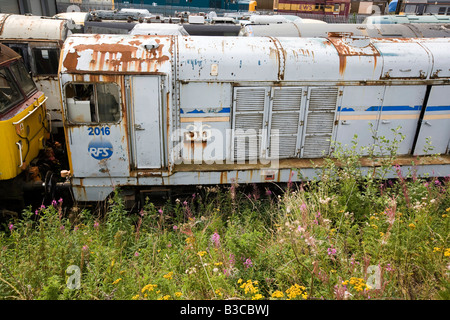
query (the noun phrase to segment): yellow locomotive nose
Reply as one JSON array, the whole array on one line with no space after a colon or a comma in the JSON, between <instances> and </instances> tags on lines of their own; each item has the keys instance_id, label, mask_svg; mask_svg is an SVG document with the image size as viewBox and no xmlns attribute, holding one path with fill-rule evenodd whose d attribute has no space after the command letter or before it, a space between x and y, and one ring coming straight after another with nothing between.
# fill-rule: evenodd
<instances>
[{"instance_id":1,"label":"yellow locomotive nose","mask_svg":"<svg viewBox=\"0 0 450 320\"><path fill-rule=\"evenodd\" d=\"M0 118L0 134L3 138L0 142L0 147L3 151L0 157L1 168L0 171L0 180L5 180L14 178L27 168L31 160L37 157L40 150L44 149L47 138L47 133L48 123L47 125L45 102L46 98L43 93L37 92L23 103L25 107L14 115L9 117L7 116Z\"/></svg>"}]
</instances>

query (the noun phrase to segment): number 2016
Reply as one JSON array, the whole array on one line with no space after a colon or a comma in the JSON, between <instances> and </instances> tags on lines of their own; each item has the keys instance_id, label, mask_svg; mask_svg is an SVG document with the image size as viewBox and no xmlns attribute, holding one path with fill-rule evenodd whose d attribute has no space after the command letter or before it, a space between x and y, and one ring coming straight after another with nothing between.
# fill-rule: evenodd
<instances>
[{"instance_id":1,"label":"number 2016","mask_svg":"<svg viewBox=\"0 0 450 320\"><path fill-rule=\"evenodd\" d=\"M96 128L89 127L88 130L88 135L97 135L95 136L102 135L110 135L110 128L108 127L94 127Z\"/></svg>"}]
</instances>

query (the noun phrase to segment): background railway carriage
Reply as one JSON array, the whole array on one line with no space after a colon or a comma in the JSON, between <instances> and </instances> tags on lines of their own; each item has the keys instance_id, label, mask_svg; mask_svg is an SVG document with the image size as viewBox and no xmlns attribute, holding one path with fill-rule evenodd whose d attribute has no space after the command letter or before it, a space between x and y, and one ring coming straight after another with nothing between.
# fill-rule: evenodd
<instances>
[{"instance_id":1,"label":"background railway carriage","mask_svg":"<svg viewBox=\"0 0 450 320\"><path fill-rule=\"evenodd\" d=\"M342 33L353 36L365 36L373 38L441 38L450 36L450 24L441 23L441 24L436 23L424 24L415 23L407 24L373 24L369 25L363 24L320 24L312 23L292 22L292 23L257 25L246 25L242 27L239 33L240 36L254 36L293 37L325 37Z\"/></svg>"},{"instance_id":2,"label":"background railway carriage","mask_svg":"<svg viewBox=\"0 0 450 320\"><path fill-rule=\"evenodd\" d=\"M179 37L175 36L77 35L67 39L62 50L60 76L66 139L68 147L73 190L77 200L86 201L102 200L117 186L132 190L131 197L157 187L230 183L284 182L315 177L311 159L319 164L322 157L332 155L332 140L348 145L355 133L360 144L370 147L377 137L383 136L392 141L399 126L405 138L399 145L398 154L405 169L411 168L412 155L421 155L428 136L437 153L448 153L450 129L448 54L450 41L446 39L369 39L362 37L301 38L239 37ZM448 154L434 159L429 159L418 166L418 174L429 172L439 175L449 175Z\"/></svg>"},{"instance_id":3,"label":"background railway carriage","mask_svg":"<svg viewBox=\"0 0 450 320\"><path fill-rule=\"evenodd\" d=\"M273 7L274 11L281 13L298 14L296 15L306 14L329 15L339 16L343 16L348 17L350 10L350 0L328 0L320 2L315 1L301 0L274 0L274 4Z\"/></svg>"},{"instance_id":4,"label":"background railway carriage","mask_svg":"<svg viewBox=\"0 0 450 320\"><path fill-rule=\"evenodd\" d=\"M30 72L39 90L46 93L47 99L47 107L50 117L53 132L55 133L63 131L62 125L61 104L59 89L58 69L60 49L67 36L71 34L69 27L69 22L66 20L37 16L28 16L12 14L0 14L0 42L8 46L17 52L23 57L26 67Z\"/></svg>"}]
</instances>

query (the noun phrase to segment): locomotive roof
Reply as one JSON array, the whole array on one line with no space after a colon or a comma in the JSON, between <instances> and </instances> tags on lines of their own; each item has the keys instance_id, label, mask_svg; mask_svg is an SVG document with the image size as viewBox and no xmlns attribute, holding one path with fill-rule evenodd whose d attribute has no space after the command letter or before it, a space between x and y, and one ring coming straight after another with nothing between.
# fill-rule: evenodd
<instances>
[{"instance_id":1,"label":"locomotive roof","mask_svg":"<svg viewBox=\"0 0 450 320\"><path fill-rule=\"evenodd\" d=\"M0 14L0 39L23 39L64 40L67 36L69 32L68 29L67 20L46 17L11 14Z\"/></svg>"},{"instance_id":2,"label":"locomotive roof","mask_svg":"<svg viewBox=\"0 0 450 320\"><path fill-rule=\"evenodd\" d=\"M351 80L360 81L379 80L383 78L426 78L436 71L437 64L441 70L447 61L443 52L450 50L450 38L429 39L397 38L369 39L371 38L340 35L324 38L220 37L210 37L131 35L75 35L68 38L63 47L60 69L60 73L160 73L171 74L176 69L177 80L188 81L194 80L203 81L298 81ZM439 75L448 73L446 68Z\"/></svg>"}]
</instances>

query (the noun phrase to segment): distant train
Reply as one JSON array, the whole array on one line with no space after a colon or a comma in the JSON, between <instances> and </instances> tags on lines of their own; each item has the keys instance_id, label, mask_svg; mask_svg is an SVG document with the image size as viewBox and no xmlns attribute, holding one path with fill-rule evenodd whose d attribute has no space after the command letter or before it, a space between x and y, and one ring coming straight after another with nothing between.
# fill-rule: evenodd
<instances>
[{"instance_id":1,"label":"distant train","mask_svg":"<svg viewBox=\"0 0 450 320\"><path fill-rule=\"evenodd\" d=\"M365 24L408 24L415 23L413 24L442 23L450 23L450 16L446 15L374 15L366 18L363 22Z\"/></svg>"},{"instance_id":2,"label":"distant train","mask_svg":"<svg viewBox=\"0 0 450 320\"><path fill-rule=\"evenodd\" d=\"M39 91L29 74L21 56L7 46L0 44L0 145L1 151L0 156L0 203L15 200L11 197L6 199L4 196L14 194L19 198L22 193L21 183L18 178L24 173L31 163L46 146L46 141L49 137L49 125L47 119L46 103L47 99L43 92Z\"/></svg>"},{"instance_id":3,"label":"distant train","mask_svg":"<svg viewBox=\"0 0 450 320\"><path fill-rule=\"evenodd\" d=\"M134 36L128 35L74 35L67 39L62 49L59 69L63 106L64 127L70 166L70 182L76 201L98 201L104 199L118 186L132 199L143 199L142 195L153 191L177 186L240 183L286 182L313 178L322 158L333 155L333 141L349 146L356 133L359 146L365 146L381 157L387 151L373 147L375 139L382 137L392 141L398 138L397 161L405 169L417 169L418 175L429 173L436 176L447 176L450 172L450 69L450 39L404 39L396 38L374 39L344 36L321 38ZM440 156L423 158L414 165L417 156L426 154L429 142ZM362 162L365 169L380 165L367 158ZM403 141L395 136L398 129L404 136ZM396 177L394 171L386 177Z\"/></svg>"},{"instance_id":4,"label":"distant train","mask_svg":"<svg viewBox=\"0 0 450 320\"><path fill-rule=\"evenodd\" d=\"M294 14L310 14L339 16L343 16L348 17L350 10L350 0L328 0L320 2L307 0L274 0L273 10L279 13Z\"/></svg>"},{"instance_id":5,"label":"distant train","mask_svg":"<svg viewBox=\"0 0 450 320\"><path fill-rule=\"evenodd\" d=\"M289 37L328 37L334 34L343 33L356 36L365 36L373 38L435 38L433 37L445 38L450 36L450 23L443 23L439 24L435 23L429 24L331 24L299 23L294 22L290 23L263 25L247 25L240 28L239 36L251 36L255 37L260 36Z\"/></svg>"}]
</instances>

